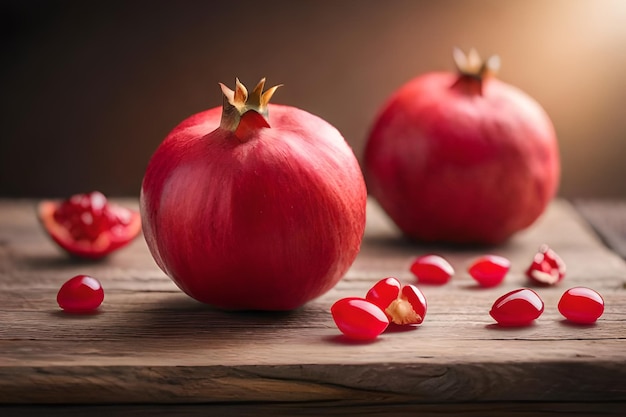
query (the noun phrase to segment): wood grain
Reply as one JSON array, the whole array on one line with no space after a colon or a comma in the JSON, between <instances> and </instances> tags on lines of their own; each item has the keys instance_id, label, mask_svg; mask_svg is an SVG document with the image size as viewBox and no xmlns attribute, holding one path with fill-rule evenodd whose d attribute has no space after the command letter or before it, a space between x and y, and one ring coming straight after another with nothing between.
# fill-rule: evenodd
<instances>
[{"instance_id":1,"label":"wood grain","mask_svg":"<svg viewBox=\"0 0 626 417\"><path fill-rule=\"evenodd\" d=\"M626 259L626 201L614 200L591 200L581 199L575 201L575 207L581 214L592 226L606 244L623 258Z\"/></svg>"},{"instance_id":2,"label":"wood grain","mask_svg":"<svg viewBox=\"0 0 626 417\"><path fill-rule=\"evenodd\" d=\"M90 414L117 412L158 415L157 409L187 415L214 413L289 415L411 414L430 415L454 414L464 410L470 415L495 415L507 409L518 415L567 414L577 409L583 415L619 415L626 405L626 263L604 246L568 203L557 200L537 223L501 247L475 248L425 246L407 243L372 201L368 207L368 223L362 251L346 277L330 293L290 313L222 312L186 297L155 265L141 237L103 262L75 261L54 246L37 224L33 201L0 200L0 397L0 415L25 412L35 415L77 415L96 403ZM430 304L425 324L412 330L391 329L373 343L353 343L339 335L328 309L339 297L361 295L378 279L393 275L408 283L414 280L407 268L414 256L431 252L442 253L458 271L450 283L441 287L421 286ZM569 266L566 279L561 287L536 288L547 306L544 314L530 328L502 329L487 314L494 300L508 290L529 285L523 273L538 246L545 242L555 249ZM64 314L55 303L56 291L65 280L80 272L99 277L107 293L99 313L82 316ZM566 323L555 308L566 287L588 285L604 294L607 311L594 326L577 326ZM465 270L473 258L487 252L508 256L514 265L502 286L492 289L478 289ZM170 404L161 409L152 404Z\"/></svg>"},{"instance_id":3,"label":"wood grain","mask_svg":"<svg viewBox=\"0 0 626 417\"><path fill-rule=\"evenodd\" d=\"M461 416L478 417L507 416L523 417L562 416L578 416L601 417L609 415L623 415L624 405L619 403L608 403L600 405L596 403L583 402L567 403L514 402L508 403L479 402L465 403L461 402L441 404L407 402L392 404L383 404L372 402L361 403L337 401L318 401L314 402L277 403L273 402L249 403L195 404L121 405L106 405L84 406L79 405L29 406L0 406L0 414L5 417L78 417L129 416L142 417L165 416L191 417L208 416L256 417L264 415L281 417L288 416L325 416L334 417L357 416L424 417Z\"/></svg>"}]
</instances>

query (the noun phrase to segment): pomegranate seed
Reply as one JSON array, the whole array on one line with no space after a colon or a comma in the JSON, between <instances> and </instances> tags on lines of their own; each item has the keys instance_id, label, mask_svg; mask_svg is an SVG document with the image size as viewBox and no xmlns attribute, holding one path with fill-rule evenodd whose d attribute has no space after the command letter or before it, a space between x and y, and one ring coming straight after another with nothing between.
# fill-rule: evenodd
<instances>
[{"instance_id":1,"label":"pomegranate seed","mask_svg":"<svg viewBox=\"0 0 626 417\"><path fill-rule=\"evenodd\" d=\"M447 260L440 256L436 255L425 255L415 259L410 268L410 270L416 277L420 283L439 285L442 285L448 282L454 273L454 269Z\"/></svg>"},{"instance_id":2,"label":"pomegranate seed","mask_svg":"<svg viewBox=\"0 0 626 417\"><path fill-rule=\"evenodd\" d=\"M509 260L501 256L493 255L485 255L475 260L468 270L469 274L483 287L493 287L499 285L503 280L510 268L511 264Z\"/></svg>"},{"instance_id":3,"label":"pomegranate seed","mask_svg":"<svg viewBox=\"0 0 626 417\"><path fill-rule=\"evenodd\" d=\"M393 301L397 299L400 294L401 286L400 282L395 277L388 277L377 282L368 292L365 298L376 305L384 311Z\"/></svg>"},{"instance_id":4,"label":"pomegranate seed","mask_svg":"<svg viewBox=\"0 0 626 417\"><path fill-rule=\"evenodd\" d=\"M79 240L84 239L94 241L105 231L111 228L112 224L116 224L108 206L106 197L97 190L88 194L81 194L75 195L62 203L59 208L54 214L55 220L66 227L74 239Z\"/></svg>"},{"instance_id":5,"label":"pomegranate seed","mask_svg":"<svg viewBox=\"0 0 626 417\"><path fill-rule=\"evenodd\" d=\"M545 286L554 285L561 281L565 277L566 268L565 264L561 258L545 244L540 247L531 264L526 272L527 277L536 284Z\"/></svg>"},{"instance_id":6,"label":"pomegranate seed","mask_svg":"<svg viewBox=\"0 0 626 417\"><path fill-rule=\"evenodd\" d=\"M522 288L510 292L497 299L491 309L490 314L501 326L522 326L529 325L543 313L544 309L544 304L538 294L532 290L527 288Z\"/></svg>"},{"instance_id":7,"label":"pomegranate seed","mask_svg":"<svg viewBox=\"0 0 626 417\"><path fill-rule=\"evenodd\" d=\"M104 291L99 281L92 277L85 275L77 275L63 284L57 295L57 301L60 307L67 312L78 313L90 312L98 308L101 304L104 298Z\"/></svg>"},{"instance_id":8,"label":"pomegranate seed","mask_svg":"<svg viewBox=\"0 0 626 417\"><path fill-rule=\"evenodd\" d=\"M575 287L567 290L562 296L558 304L558 310L566 319L572 322L582 324L590 324L595 322L604 312L604 301L602 297L599 293L592 289L584 287Z\"/></svg>"},{"instance_id":9,"label":"pomegranate seed","mask_svg":"<svg viewBox=\"0 0 626 417\"><path fill-rule=\"evenodd\" d=\"M396 278L390 277L377 282L367 293L366 299L376 305L384 311L390 321L399 325L414 325L422 323L426 314L427 306L426 299L421 291L416 287L412 285L408 285L402 286Z\"/></svg>"},{"instance_id":10,"label":"pomegranate seed","mask_svg":"<svg viewBox=\"0 0 626 417\"><path fill-rule=\"evenodd\" d=\"M382 333L389 325L389 320L383 311L376 305L364 299L355 297L350 297L341 299L334 303L331 309L331 313L336 325L343 334L350 338L360 340L370 340L374 339Z\"/></svg>"}]
</instances>

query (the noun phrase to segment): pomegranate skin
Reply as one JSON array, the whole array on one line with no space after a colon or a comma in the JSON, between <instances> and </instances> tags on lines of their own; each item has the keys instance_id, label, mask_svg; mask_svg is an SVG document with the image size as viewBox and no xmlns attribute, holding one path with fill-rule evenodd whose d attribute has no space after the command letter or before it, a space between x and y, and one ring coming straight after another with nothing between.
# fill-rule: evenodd
<instances>
[{"instance_id":1,"label":"pomegranate skin","mask_svg":"<svg viewBox=\"0 0 626 417\"><path fill-rule=\"evenodd\" d=\"M557 191L560 174L560 166L556 136L551 120L538 103L520 90L493 77L478 78L467 75L433 71L413 79L394 93L383 107L374 124L366 143L363 165L368 190L404 234L414 240L426 242L497 244L504 242L516 232L529 226L540 216Z\"/></svg>"},{"instance_id":2,"label":"pomegranate skin","mask_svg":"<svg viewBox=\"0 0 626 417\"><path fill-rule=\"evenodd\" d=\"M250 129L244 141L220 126L221 108L214 108L190 117L177 126L159 146L148 165L141 189L140 207L147 244L157 264L186 294L200 301L223 309L246 310L292 310L330 290L348 270L359 251L365 225L366 188L358 163L351 149L337 130L320 118L294 107L268 104L270 126ZM254 125L259 114L241 117Z\"/></svg>"}]
</instances>

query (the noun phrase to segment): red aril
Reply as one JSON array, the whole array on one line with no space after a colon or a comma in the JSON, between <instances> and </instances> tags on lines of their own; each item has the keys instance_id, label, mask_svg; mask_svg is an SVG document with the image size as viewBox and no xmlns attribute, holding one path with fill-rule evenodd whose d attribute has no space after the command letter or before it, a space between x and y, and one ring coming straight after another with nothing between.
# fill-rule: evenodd
<instances>
[{"instance_id":1,"label":"red aril","mask_svg":"<svg viewBox=\"0 0 626 417\"><path fill-rule=\"evenodd\" d=\"M379 281L369 290L365 299L373 303L383 310L391 322L400 325L414 325L421 324L424 320L427 309L427 302L425 297L421 291L416 287L410 284L402 286L398 280L392 277L389 277Z\"/></svg>"},{"instance_id":2,"label":"red aril","mask_svg":"<svg viewBox=\"0 0 626 417\"><path fill-rule=\"evenodd\" d=\"M394 277L388 277L379 281L373 286L370 289L367 293L365 298L369 301L375 304L384 310L395 300L397 299L400 294L402 284Z\"/></svg>"},{"instance_id":3,"label":"red aril","mask_svg":"<svg viewBox=\"0 0 626 417\"><path fill-rule=\"evenodd\" d=\"M442 285L448 282L454 273L454 269L446 259L438 255L431 254L418 257L413 262L410 267L410 271L415 275L419 283L438 285Z\"/></svg>"},{"instance_id":4,"label":"red aril","mask_svg":"<svg viewBox=\"0 0 626 417\"><path fill-rule=\"evenodd\" d=\"M468 270L469 274L483 287L493 287L499 285L503 280L510 268L511 264L508 259L497 255L485 255L473 261Z\"/></svg>"},{"instance_id":5,"label":"red aril","mask_svg":"<svg viewBox=\"0 0 626 417\"><path fill-rule=\"evenodd\" d=\"M564 278L566 271L566 267L564 262L556 253L556 252L544 244L539 249L535 255L531 264L528 268L526 272L527 277L534 283L538 285L548 286L557 284Z\"/></svg>"},{"instance_id":6,"label":"red aril","mask_svg":"<svg viewBox=\"0 0 626 417\"><path fill-rule=\"evenodd\" d=\"M493 77L499 63L496 56L483 62L473 50L467 57L457 50L455 58L459 72L431 72L413 79L396 91L382 108L371 129L364 152L364 171L369 191L405 235L417 241L496 244L503 242L516 232L529 226L539 217L555 194L558 185L560 170L557 140L551 120L539 104L522 91Z\"/></svg>"},{"instance_id":7,"label":"red aril","mask_svg":"<svg viewBox=\"0 0 626 417\"><path fill-rule=\"evenodd\" d=\"M365 224L366 189L357 159L340 133L326 121L298 108L268 103L276 87L264 91L264 79L250 92L237 80L235 92L222 85L224 107L211 109L184 120L163 141L150 160L142 183L140 203L146 241L157 264L185 293L198 300L223 309L288 310L296 308L328 291L341 279L359 252Z\"/></svg>"},{"instance_id":8,"label":"red aril","mask_svg":"<svg viewBox=\"0 0 626 417\"><path fill-rule=\"evenodd\" d=\"M364 299L355 297L351 297L338 300L331 308L332 317L340 331L349 338L360 340L371 340L376 338L386 329L389 324L389 320L383 311L376 305Z\"/></svg>"},{"instance_id":9,"label":"red aril","mask_svg":"<svg viewBox=\"0 0 626 417\"><path fill-rule=\"evenodd\" d=\"M544 310L544 304L538 294L532 290L527 288L522 288L510 292L498 298L494 303L491 309L490 314L501 326L525 326L530 324L542 314Z\"/></svg>"},{"instance_id":10,"label":"red aril","mask_svg":"<svg viewBox=\"0 0 626 417\"><path fill-rule=\"evenodd\" d=\"M599 317L604 313L604 301L602 297L599 293L592 289L584 287L575 287L567 290L562 296L558 304L558 310L566 319L572 322L580 324L590 324L596 322Z\"/></svg>"},{"instance_id":11,"label":"red aril","mask_svg":"<svg viewBox=\"0 0 626 417\"><path fill-rule=\"evenodd\" d=\"M72 313L86 313L97 309L101 304L104 298L104 291L99 281L92 277L85 275L77 275L65 282L57 293L57 303L64 311Z\"/></svg>"},{"instance_id":12,"label":"red aril","mask_svg":"<svg viewBox=\"0 0 626 417\"><path fill-rule=\"evenodd\" d=\"M141 232L141 221L139 212L110 202L102 193L96 191L86 194L76 194L65 200L60 201L45 200L40 203L38 209L39 218L46 231L55 242L69 253L78 257L93 259L99 259L130 243Z\"/></svg>"}]
</instances>

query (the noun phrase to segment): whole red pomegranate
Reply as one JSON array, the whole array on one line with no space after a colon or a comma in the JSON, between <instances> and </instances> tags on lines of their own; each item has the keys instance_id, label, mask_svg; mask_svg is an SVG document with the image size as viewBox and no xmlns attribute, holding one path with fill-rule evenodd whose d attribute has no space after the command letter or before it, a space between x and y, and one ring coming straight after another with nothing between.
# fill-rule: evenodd
<instances>
[{"instance_id":1,"label":"whole red pomegranate","mask_svg":"<svg viewBox=\"0 0 626 417\"><path fill-rule=\"evenodd\" d=\"M503 242L514 233L529 226L539 217L555 194L560 176L560 167L556 135L550 119L538 103L522 91L494 78L500 60L495 56L483 62L474 50L467 55L456 49L454 55L459 73L439 72L427 73L410 81L393 94L378 116L367 140L364 157L365 178L370 192L390 217L407 236L418 241L435 242L494 244Z\"/></svg>"},{"instance_id":2,"label":"whole red pomegranate","mask_svg":"<svg viewBox=\"0 0 626 417\"><path fill-rule=\"evenodd\" d=\"M359 251L365 224L366 188L356 157L339 132L319 117L290 106L267 104L277 87L263 91L265 79L261 81L251 93L237 80L235 92L222 85L224 108L214 108L192 116L181 123L167 136L150 160L141 189L140 208L147 244L157 264L182 290L195 299L224 309L287 310L296 308L330 290L350 267Z\"/></svg>"}]
</instances>

